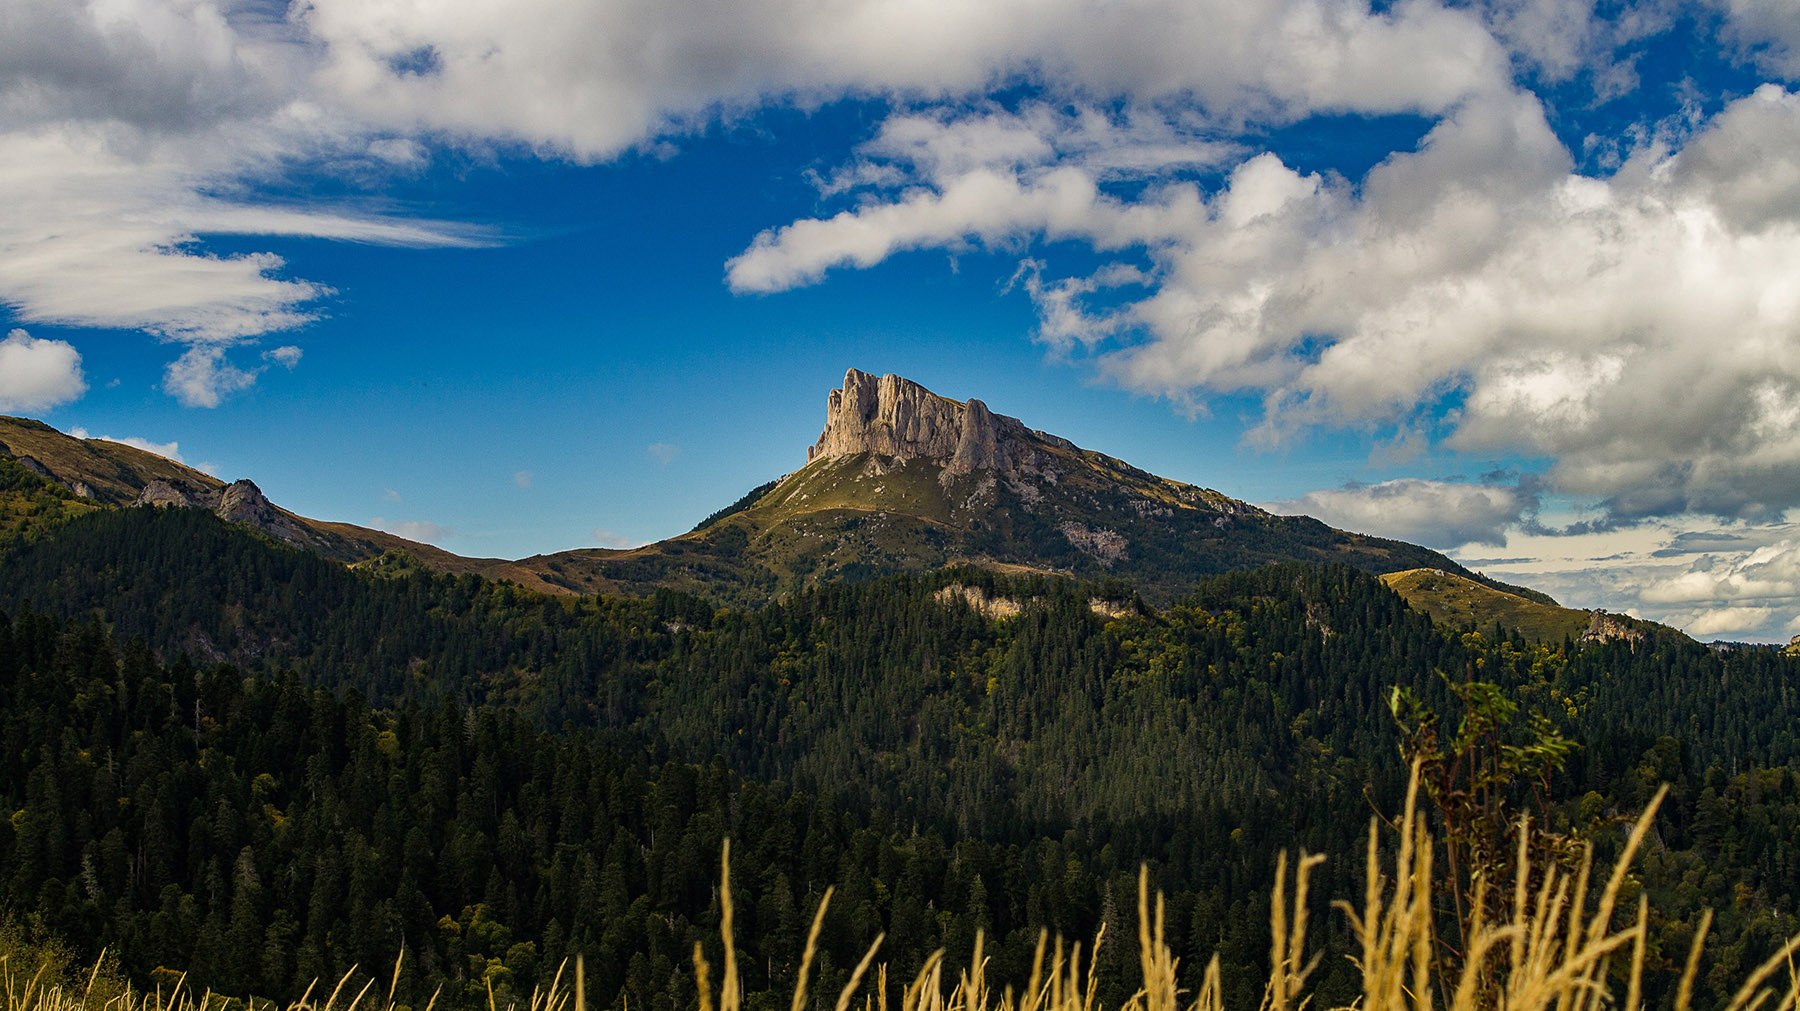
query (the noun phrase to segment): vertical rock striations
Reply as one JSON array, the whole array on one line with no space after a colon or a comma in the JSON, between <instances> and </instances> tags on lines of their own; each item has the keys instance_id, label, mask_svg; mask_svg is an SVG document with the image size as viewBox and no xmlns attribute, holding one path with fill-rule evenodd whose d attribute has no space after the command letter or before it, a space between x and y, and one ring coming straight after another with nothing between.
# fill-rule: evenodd
<instances>
[{"instance_id":1,"label":"vertical rock striations","mask_svg":"<svg viewBox=\"0 0 1800 1011\"><path fill-rule=\"evenodd\" d=\"M1008 473L1036 452L1031 443L1036 435L1016 419L994 414L979 400L960 402L933 393L914 382L892 374L878 377L853 369L846 372L843 387L829 393L827 422L818 442L809 449L808 461L867 453L903 460L926 459L943 465L945 477L984 471Z\"/></svg>"}]
</instances>

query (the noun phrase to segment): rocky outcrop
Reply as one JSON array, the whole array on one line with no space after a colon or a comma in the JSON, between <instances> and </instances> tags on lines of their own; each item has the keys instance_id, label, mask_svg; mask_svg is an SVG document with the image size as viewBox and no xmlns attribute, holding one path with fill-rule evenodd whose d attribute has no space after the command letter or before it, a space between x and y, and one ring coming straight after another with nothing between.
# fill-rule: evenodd
<instances>
[{"instance_id":1,"label":"rocky outcrop","mask_svg":"<svg viewBox=\"0 0 1800 1011\"><path fill-rule=\"evenodd\" d=\"M21 455L13 457L24 469L42 478L61 483L59 479L41 463L30 456ZM0 443L0 450L4 449L4 445Z\"/></svg>"},{"instance_id":2,"label":"rocky outcrop","mask_svg":"<svg viewBox=\"0 0 1800 1011\"><path fill-rule=\"evenodd\" d=\"M1001 596L990 596L980 587L957 583L943 587L933 593L933 599L943 605L959 603L989 619L1002 620L1019 615L1023 610L1023 603L1012 598Z\"/></svg>"},{"instance_id":3,"label":"rocky outcrop","mask_svg":"<svg viewBox=\"0 0 1800 1011\"><path fill-rule=\"evenodd\" d=\"M162 479L156 479L147 483L140 492L135 501L134 505L147 505L159 508L176 507L200 507L203 503L204 491L198 492Z\"/></svg>"},{"instance_id":4,"label":"rocky outcrop","mask_svg":"<svg viewBox=\"0 0 1800 1011\"><path fill-rule=\"evenodd\" d=\"M195 488L160 479L149 481L138 495L135 504L163 508L170 507L203 508L226 521L249 527L295 547L319 549L325 542L291 515L273 505L253 482L243 479L218 488Z\"/></svg>"},{"instance_id":5,"label":"rocky outcrop","mask_svg":"<svg viewBox=\"0 0 1800 1011\"><path fill-rule=\"evenodd\" d=\"M1625 616L1614 614L1601 609L1590 610L1590 626L1578 637L1581 643L1600 643L1622 640L1635 646L1643 642L1647 636L1646 630Z\"/></svg>"},{"instance_id":6,"label":"rocky outcrop","mask_svg":"<svg viewBox=\"0 0 1800 1011\"><path fill-rule=\"evenodd\" d=\"M266 530L278 521L279 513L254 483L248 480L238 480L222 489L218 494L218 500L213 507L215 514L228 521L240 523Z\"/></svg>"},{"instance_id":7,"label":"rocky outcrop","mask_svg":"<svg viewBox=\"0 0 1800 1011\"><path fill-rule=\"evenodd\" d=\"M1059 525L1059 529L1070 544L1104 566L1110 566L1127 557L1128 539L1115 530L1093 528L1080 523L1065 521Z\"/></svg>"},{"instance_id":8,"label":"rocky outcrop","mask_svg":"<svg viewBox=\"0 0 1800 1011\"><path fill-rule=\"evenodd\" d=\"M818 442L809 450L808 461L867 453L903 460L924 459L942 464L945 477L985 471L1011 472L1035 452L1030 442L1039 436L1014 418L994 414L979 399L960 402L938 395L911 381L891 374L878 377L853 369L846 373L843 386L829 393L827 422Z\"/></svg>"},{"instance_id":9,"label":"rocky outcrop","mask_svg":"<svg viewBox=\"0 0 1800 1011\"><path fill-rule=\"evenodd\" d=\"M53 472L39 461L28 455L14 454L5 443L0 442L0 453L14 459L19 465L32 474L65 488L80 498L91 499L95 497L94 492L85 482L78 480L66 480Z\"/></svg>"}]
</instances>

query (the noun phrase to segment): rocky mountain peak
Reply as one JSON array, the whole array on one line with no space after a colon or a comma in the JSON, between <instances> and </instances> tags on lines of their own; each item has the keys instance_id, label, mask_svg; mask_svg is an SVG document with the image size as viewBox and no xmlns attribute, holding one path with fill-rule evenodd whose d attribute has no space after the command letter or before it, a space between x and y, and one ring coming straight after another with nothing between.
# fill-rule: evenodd
<instances>
[{"instance_id":1,"label":"rocky mountain peak","mask_svg":"<svg viewBox=\"0 0 1800 1011\"><path fill-rule=\"evenodd\" d=\"M218 487L196 487L156 478L147 483L138 496L135 504L168 507L200 508L209 511L225 521L240 524L262 532L292 546L311 549L323 546L326 542L294 517L275 506L253 482L243 479Z\"/></svg>"},{"instance_id":2,"label":"rocky mountain peak","mask_svg":"<svg viewBox=\"0 0 1800 1011\"><path fill-rule=\"evenodd\" d=\"M1010 470L1029 449L1026 443L1033 434L1019 420L992 413L981 400L956 401L936 394L910 380L890 374L879 377L853 369L847 371L842 387L829 392L825 428L808 455L808 461L869 453L900 460L925 459L941 464L947 477L981 470L1002 471Z\"/></svg>"}]
</instances>

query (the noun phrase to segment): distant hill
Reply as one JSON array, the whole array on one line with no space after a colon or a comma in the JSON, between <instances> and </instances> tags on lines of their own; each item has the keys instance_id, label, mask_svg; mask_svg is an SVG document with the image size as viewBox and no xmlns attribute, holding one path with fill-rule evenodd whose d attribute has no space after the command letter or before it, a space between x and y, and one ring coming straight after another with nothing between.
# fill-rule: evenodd
<instances>
[{"instance_id":1,"label":"distant hill","mask_svg":"<svg viewBox=\"0 0 1800 1011\"><path fill-rule=\"evenodd\" d=\"M200 508L289 544L346 564L365 561L392 551L404 551L433 569L459 574L486 570L502 562L490 559L470 559L378 530L302 517L271 503L254 483L246 479L228 483L212 475L137 447L105 439L73 437L37 420L0 416L0 534L43 535L65 519L98 509L141 505Z\"/></svg>"},{"instance_id":2,"label":"distant hill","mask_svg":"<svg viewBox=\"0 0 1800 1011\"><path fill-rule=\"evenodd\" d=\"M1639 641L1650 635L1666 635L1688 640L1684 633L1653 622L1605 612L1567 608L1519 594L1451 572L1431 567L1388 573L1380 579L1415 608L1439 623L1451 627L1470 625L1480 629L1498 625L1535 643L1556 644L1565 640L1595 642L1618 640Z\"/></svg>"}]
</instances>

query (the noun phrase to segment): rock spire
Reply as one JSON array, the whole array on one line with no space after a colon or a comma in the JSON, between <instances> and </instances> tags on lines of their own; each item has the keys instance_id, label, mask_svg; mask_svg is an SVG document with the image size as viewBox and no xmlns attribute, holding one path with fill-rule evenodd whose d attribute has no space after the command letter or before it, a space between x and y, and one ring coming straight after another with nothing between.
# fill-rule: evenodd
<instances>
[{"instance_id":1,"label":"rock spire","mask_svg":"<svg viewBox=\"0 0 1800 1011\"><path fill-rule=\"evenodd\" d=\"M1018 461L1028 429L1016 419L994 414L978 399L960 402L933 393L913 381L891 374L878 377L851 368L846 374L842 388L829 393L825 427L816 444L809 449L808 461L867 453L904 460L925 459L943 464L945 475L967 474L979 470L1007 471Z\"/></svg>"}]
</instances>

